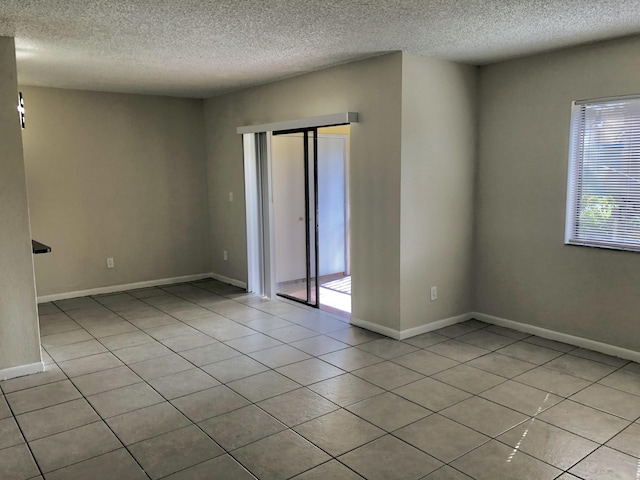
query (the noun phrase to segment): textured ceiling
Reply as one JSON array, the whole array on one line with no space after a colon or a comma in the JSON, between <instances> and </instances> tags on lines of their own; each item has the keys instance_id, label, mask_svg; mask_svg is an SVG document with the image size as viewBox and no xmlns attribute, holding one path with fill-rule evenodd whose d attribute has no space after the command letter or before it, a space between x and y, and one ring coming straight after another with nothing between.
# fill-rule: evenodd
<instances>
[{"instance_id":1,"label":"textured ceiling","mask_svg":"<svg viewBox=\"0 0 640 480\"><path fill-rule=\"evenodd\" d=\"M203 98L239 88L266 82L389 51L399 50L473 64L482 64L577 44L633 34L640 32L640 2L636 0L518 0L234 0L0 0L0 36L14 36L16 40L19 82L28 85L196 97Z\"/></svg>"}]
</instances>

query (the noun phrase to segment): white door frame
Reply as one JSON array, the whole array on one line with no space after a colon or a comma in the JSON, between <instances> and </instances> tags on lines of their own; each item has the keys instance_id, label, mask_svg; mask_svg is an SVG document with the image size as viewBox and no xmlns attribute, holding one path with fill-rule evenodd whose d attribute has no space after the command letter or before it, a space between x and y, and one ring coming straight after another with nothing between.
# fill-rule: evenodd
<instances>
[{"instance_id":1,"label":"white door frame","mask_svg":"<svg viewBox=\"0 0 640 480\"><path fill-rule=\"evenodd\" d=\"M247 241L247 291L262 295L271 299L275 299L275 272L271 265L275 256L275 247L273 243L273 200L271 166L271 147L272 131L278 131L317 127L317 128L358 122L358 112L345 112L335 114L277 123L238 127L236 132L243 135L243 145ZM345 181L348 186L348 176L345 176ZM345 202L348 206L348 191Z\"/></svg>"}]
</instances>

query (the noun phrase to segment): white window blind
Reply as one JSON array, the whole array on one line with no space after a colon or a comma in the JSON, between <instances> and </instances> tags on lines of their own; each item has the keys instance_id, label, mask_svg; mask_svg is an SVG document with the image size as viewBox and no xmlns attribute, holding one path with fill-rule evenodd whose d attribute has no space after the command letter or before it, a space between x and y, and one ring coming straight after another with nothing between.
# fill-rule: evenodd
<instances>
[{"instance_id":1,"label":"white window blind","mask_svg":"<svg viewBox=\"0 0 640 480\"><path fill-rule=\"evenodd\" d=\"M640 251L640 96L578 102L574 102L572 111L565 243L570 244L636 251Z\"/></svg>"}]
</instances>

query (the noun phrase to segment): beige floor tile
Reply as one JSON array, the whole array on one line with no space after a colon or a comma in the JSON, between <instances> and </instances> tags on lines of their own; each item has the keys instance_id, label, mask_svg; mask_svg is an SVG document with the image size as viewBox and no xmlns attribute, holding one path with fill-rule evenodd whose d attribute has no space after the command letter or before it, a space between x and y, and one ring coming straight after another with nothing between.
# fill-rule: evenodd
<instances>
[{"instance_id":1,"label":"beige floor tile","mask_svg":"<svg viewBox=\"0 0 640 480\"><path fill-rule=\"evenodd\" d=\"M59 363L59 367L70 377L74 377L112 368L123 365L123 362L113 355L111 352L91 356Z\"/></svg>"},{"instance_id":2,"label":"beige floor tile","mask_svg":"<svg viewBox=\"0 0 640 480\"><path fill-rule=\"evenodd\" d=\"M233 456L252 473L261 480L267 480L286 479L310 469L331 459L330 457L315 446L294 432L287 430L260 440L234 451Z\"/></svg>"},{"instance_id":3,"label":"beige floor tile","mask_svg":"<svg viewBox=\"0 0 640 480\"><path fill-rule=\"evenodd\" d=\"M227 341L226 344L238 351L246 354L282 345L282 342L261 333L257 333Z\"/></svg>"},{"instance_id":4,"label":"beige floor tile","mask_svg":"<svg viewBox=\"0 0 640 480\"><path fill-rule=\"evenodd\" d=\"M134 331L100 338L101 343L110 350L114 350L141 345L147 343L153 343L154 339L143 331L138 330Z\"/></svg>"},{"instance_id":5,"label":"beige floor tile","mask_svg":"<svg viewBox=\"0 0 640 480\"><path fill-rule=\"evenodd\" d=\"M262 333L268 333L269 331L290 326L294 324L291 322L289 322L281 318L270 315L265 315L259 318L250 321L243 324L252 329Z\"/></svg>"},{"instance_id":6,"label":"beige floor tile","mask_svg":"<svg viewBox=\"0 0 640 480\"><path fill-rule=\"evenodd\" d=\"M449 466L445 466L433 472L422 479L423 480L474 480L468 476L457 470Z\"/></svg>"},{"instance_id":7,"label":"beige floor tile","mask_svg":"<svg viewBox=\"0 0 640 480\"><path fill-rule=\"evenodd\" d=\"M460 364L459 362L443 356L423 350L421 350L402 356L394 358L393 362L420 373L429 376L456 366Z\"/></svg>"},{"instance_id":8,"label":"beige floor tile","mask_svg":"<svg viewBox=\"0 0 640 480\"><path fill-rule=\"evenodd\" d=\"M164 434L129 446L129 450L152 479L157 479L182 470L223 454L225 453L220 447L194 425Z\"/></svg>"},{"instance_id":9,"label":"beige floor tile","mask_svg":"<svg viewBox=\"0 0 640 480\"><path fill-rule=\"evenodd\" d=\"M563 373L543 367L539 367L514 378L515 381L564 397L568 397L585 388L591 384L591 382Z\"/></svg>"},{"instance_id":10,"label":"beige floor tile","mask_svg":"<svg viewBox=\"0 0 640 480\"><path fill-rule=\"evenodd\" d=\"M172 317L164 313L157 311L153 313L153 314L135 318L130 318L129 322L135 326L140 329L146 329L178 323L179 321Z\"/></svg>"},{"instance_id":11,"label":"beige floor tile","mask_svg":"<svg viewBox=\"0 0 640 480\"><path fill-rule=\"evenodd\" d=\"M0 450L6 448L21 444L24 440L16 422L14 418L11 417L0 420Z\"/></svg>"},{"instance_id":12,"label":"beige floor tile","mask_svg":"<svg viewBox=\"0 0 640 480\"><path fill-rule=\"evenodd\" d=\"M292 480L362 480L362 477L351 470L342 464L335 460L323 464L299 475L295 476Z\"/></svg>"},{"instance_id":13,"label":"beige floor tile","mask_svg":"<svg viewBox=\"0 0 640 480\"><path fill-rule=\"evenodd\" d=\"M170 400L214 387L220 384L217 380L199 369L193 368L192 369L179 372L150 380L149 383L152 387L167 399Z\"/></svg>"},{"instance_id":14,"label":"beige floor tile","mask_svg":"<svg viewBox=\"0 0 640 480\"><path fill-rule=\"evenodd\" d=\"M357 346L359 349L388 360L417 351L417 347L395 340L388 338L384 338L362 344Z\"/></svg>"},{"instance_id":15,"label":"beige floor tile","mask_svg":"<svg viewBox=\"0 0 640 480\"><path fill-rule=\"evenodd\" d=\"M40 473L26 443L0 450L0 471L4 480L19 480L30 479L37 476Z\"/></svg>"},{"instance_id":16,"label":"beige floor tile","mask_svg":"<svg viewBox=\"0 0 640 480\"><path fill-rule=\"evenodd\" d=\"M25 436L29 441L76 428L100 420L98 415L84 398L80 398L68 402L23 414L16 417L22 431Z\"/></svg>"},{"instance_id":17,"label":"beige floor tile","mask_svg":"<svg viewBox=\"0 0 640 480\"><path fill-rule=\"evenodd\" d=\"M516 427L501 435L496 439L502 442L562 470L566 470L600 446L596 443L541 421L532 419Z\"/></svg>"},{"instance_id":18,"label":"beige floor tile","mask_svg":"<svg viewBox=\"0 0 640 480\"><path fill-rule=\"evenodd\" d=\"M110 480L114 479L123 480L144 480L148 478L130 454L124 449L119 449L66 467L47 474L47 480L84 480L90 478L93 480Z\"/></svg>"},{"instance_id":19,"label":"beige floor tile","mask_svg":"<svg viewBox=\"0 0 640 480\"><path fill-rule=\"evenodd\" d=\"M188 370L193 369L193 364L192 364L177 354L172 354L165 356L130 364L129 368L142 378L147 381L160 377Z\"/></svg>"},{"instance_id":20,"label":"beige floor tile","mask_svg":"<svg viewBox=\"0 0 640 480\"><path fill-rule=\"evenodd\" d=\"M172 350L157 342L152 343L147 343L130 347L119 349L113 352L118 358L126 364L130 364L164 356L173 354Z\"/></svg>"},{"instance_id":21,"label":"beige floor tile","mask_svg":"<svg viewBox=\"0 0 640 480\"><path fill-rule=\"evenodd\" d=\"M221 385L209 389L198 392L172 400L171 403L190 419L194 422L199 422L213 417L248 405L250 402L225 386Z\"/></svg>"},{"instance_id":22,"label":"beige floor tile","mask_svg":"<svg viewBox=\"0 0 640 480\"><path fill-rule=\"evenodd\" d=\"M507 346L496 351L498 353L524 361L539 365L547 362L564 354L561 352L521 341Z\"/></svg>"},{"instance_id":23,"label":"beige floor tile","mask_svg":"<svg viewBox=\"0 0 640 480\"><path fill-rule=\"evenodd\" d=\"M137 327L127 321L111 321L109 322L97 325L88 325L84 327L89 333L98 339L105 337L124 333L138 331Z\"/></svg>"},{"instance_id":24,"label":"beige floor tile","mask_svg":"<svg viewBox=\"0 0 640 480\"><path fill-rule=\"evenodd\" d=\"M190 362L197 366L202 366L214 363L241 355L241 353L222 343L216 343L180 352L180 355Z\"/></svg>"},{"instance_id":25,"label":"beige floor tile","mask_svg":"<svg viewBox=\"0 0 640 480\"><path fill-rule=\"evenodd\" d=\"M630 422L569 400L566 400L542 413L539 418L544 421L599 443L605 442L628 426Z\"/></svg>"},{"instance_id":26,"label":"beige floor tile","mask_svg":"<svg viewBox=\"0 0 640 480\"><path fill-rule=\"evenodd\" d=\"M313 337L319 335L319 332L303 327L299 325L295 325L291 326L272 330L269 332L269 336L286 343L292 342L303 339Z\"/></svg>"},{"instance_id":27,"label":"beige floor tile","mask_svg":"<svg viewBox=\"0 0 640 480\"><path fill-rule=\"evenodd\" d=\"M488 436L494 437L510 429L526 420L528 417L515 411L488 401L478 397L473 397L448 408L440 412L442 415L469 427Z\"/></svg>"},{"instance_id":28,"label":"beige floor tile","mask_svg":"<svg viewBox=\"0 0 640 480\"><path fill-rule=\"evenodd\" d=\"M598 384L594 384L572 396L571 400L629 420L634 421L640 417L640 397L615 389Z\"/></svg>"},{"instance_id":29,"label":"beige floor tile","mask_svg":"<svg viewBox=\"0 0 640 480\"><path fill-rule=\"evenodd\" d=\"M320 359L346 371L351 371L369 366L383 361L383 359L354 347L349 347L319 356Z\"/></svg>"},{"instance_id":30,"label":"beige floor tile","mask_svg":"<svg viewBox=\"0 0 640 480\"><path fill-rule=\"evenodd\" d=\"M252 475L234 459L228 455L222 455L215 458L186 469L167 477L162 480L206 480L210 478L224 480L224 479L235 480L255 480L255 477Z\"/></svg>"},{"instance_id":31,"label":"beige floor tile","mask_svg":"<svg viewBox=\"0 0 640 480\"><path fill-rule=\"evenodd\" d=\"M489 350L496 350L516 342L518 340L497 334L484 330L479 330L457 337L457 340L467 343Z\"/></svg>"},{"instance_id":32,"label":"beige floor tile","mask_svg":"<svg viewBox=\"0 0 640 480\"><path fill-rule=\"evenodd\" d=\"M302 388L273 397L258 403L257 405L286 425L292 427L326 414L338 409L338 405L335 404L314 392L306 388Z\"/></svg>"},{"instance_id":33,"label":"beige floor tile","mask_svg":"<svg viewBox=\"0 0 640 480\"><path fill-rule=\"evenodd\" d=\"M476 368L465 365L460 365L434 375L433 378L453 386L474 394L478 394L501 383L505 382L505 378L493 374Z\"/></svg>"},{"instance_id":34,"label":"beige floor tile","mask_svg":"<svg viewBox=\"0 0 640 480\"><path fill-rule=\"evenodd\" d=\"M565 353L570 352L578 348L569 344L548 339L532 335L523 340L527 343L529 343L547 348Z\"/></svg>"},{"instance_id":35,"label":"beige floor tile","mask_svg":"<svg viewBox=\"0 0 640 480\"><path fill-rule=\"evenodd\" d=\"M564 398L514 381L508 381L480 394L481 397L510 408L524 414L531 416L536 415L558 403Z\"/></svg>"},{"instance_id":36,"label":"beige floor tile","mask_svg":"<svg viewBox=\"0 0 640 480\"><path fill-rule=\"evenodd\" d=\"M354 449L379 437L383 436L385 432L379 428L344 410L340 409L295 427L294 430L332 456L337 456Z\"/></svg>"},{"instance_id":37,"label":"beige floor tile","mask_svg":"<svg viewBox=\"0 0 640 480\"><path fill-rule=\"evenodd\" d=\"M467 365L501 376L508 378L512 378L538 366L532 363L526 362L497 353L491 353L467 362Z\"/></svg>"},{"instance_id":38,"label":"beige floor tile","mask_svg":"<svg viewBox=\"0 0 640 480\"><path fill-rule=\"evenodd\" d=\"M481 329L487 325L473 323L461 322L463 323L454 324L434 331L435 333L453 338L459 337Z\"/></svg>"},{"instance_id":39,"label":"beige floor tile","mask_svg":"<svg viewBox=\"0 0 640 480\"><path fill-rule=\"evenodd\" d=\"M419 348L424 348L446 341L451 338L434 332L428 332L423 334L419 335L403 340L404 342Z\"/></svg>"},{"instance_id":40,"label":"beige floor tile","mask_svg":"<svg viewBox=\"0 0 640 480\"><path fill-rule=\"evenodd\" d=\"M593 382L601 379L616 370L616 368L602 363L570 355L564 355L553 360L545 364L545 368L551 369L589 381Z\"/></svg>"},{"instance_id":41,"label":"beige floor tile","mask_svg":"<svg viewBox=\"0 0 640 480\"><path fill-rule=\"evenodd\" d=\"M87 397L87 399L102 418L107 418L125 413L162 402L165 400L146 383L135 384L111 390Z\"/></svg>"},{"instance_id":42,"label":"beige floor tile","mask_svg":"<svg viewBox=\"0 0 640 480\"><path fill-rule=\"evenodd\" d=\"M222 383L226 383L260 373L269 370L269 368L246 355L236 357L201 367L201 369L208 373Z\"/></svg>"},{"instance_id":43,"label":"beige floor tile","mask_svg":"<svg viewBox=\"0 0 640 480\"><path fill-rule=\"evenodd\" d=\"M452 466L477 480L518 479L552 480L561 474L560 470L517 450L495 441L491 441L453 462Z\"/></svg>"},{"instance_id":44,"label":"beige floor tile","mask_svg":"<svg viewBox=\"0 0 640 480\"><path fill-rule=\"evenodd\" d=\"M431 414L432 412L414 403L410 402L399 396L389 392L386 392L382 394L346 407L351 412L373 424L389 432L405 426Z\"/></svg>"},{"instance_id":45,"label":"beige floor tile","mask_svg":"<svg viewBox=\"0 0 640 480\"><path fill-rule=\"evenodd\" d=\"M44 372L39 373L16 378L0 382L0 387L5 394L11 393L13 392L60 381L66 379L65 374L55 365L47 365Z\"/></svg>"},{"instance_id":46,"label":"beige floor tile","mask_svg":"<svg viewBox=\"0 0 640 480\"><path fill-rule=\"evenodd\" d=\"M93 338L89 333L84 330L73 330L73 331L43 336L41 338L41 343L43 347L48 348L59 347L82 342L92 340Z\"/></svg>"},{"instance_id":47,"label":"beige floor tile","mask_svg":"<svg viewBox=\"0 0 640 480\"><path fill-rule=\"evenodd\" d=\"M57 319L53 321L43 321L41 317L40 321L40 334L44 336L52 335L81 329L82 327L78 323L67 317L63 319Z\"/></svg>"},{"instance_id":48,"label":"beige floor tile","mask_svg":"<svg viewBox=\"0 0 640 480\"><path fill-rule=\"evenodd\" d=\"M24 413L62 403L79 398L81 395L72 383L68 380L56 382L19 391L7 394L6 398L15 416Z\"/></svg>"},{"instance_id":49,"label":"beige floor tile","mask_svg":"<svg viewBox=\"0 0 640 480\"><path fill-rule=\"evenodd\" d=\"M435 353L460 362L465 362L481 356L490 353L490 350L484 349L467 343L454 340L450 340L425 348L430 352Z\"/></svg>"},{"instance_id":50,"label":"beige floor tile","mask_svg":"<svg viewBox=\"0 0 640 480\"><path fill-rule=\"evenodd\" d=\"M134 411L109 418L105 421L125 446L142 441L186 426L192 423L178 411L174 406L167 402L162 403L139 409Z\"/></svg>"},{"instance_id":51,"label":"beige floor tile","mask_svg":"<svg viewBox=\"0 0 640 480\"><path fill-rule=\"evenodd\" d=\"M183 323L178 323L146 329L145 328L145 332L157 340L160 341L180 336L191 335L199 333L197 330Z\"/></svg>"},{"instance_id":52,"label":"beige floor tile","mask_svg":"<svg viewBox=\"0 0 640 480\"><path fill-rule=\"evenodd\" d=\"M227 386L254 403L299 388L300 384L274 371L269 371L228 383Z\"/></svg>"},{"instance_id":53,"label":"beige floor tile","mask_svg":"<svg viewBox=\"0 0 640 480\"><path fill-rule=\"evenodd\" d=\"M441 462L410 445L390 435L387 435L339 457L340 461L369 480L385 480L389 479L400 480L416 480L432 472L441 466Z\"/></svg>"},{"instance_id":54,"label":"beige floor tile","mask_svg":"<svg viewBox=\"0 0 640 480\"><path fill-rule=\"evenodd\" d=\"M640 459L640 424L634 423L628 427L613 438L606 445L612 448L620 451L624 453Z\"/></svg>"},{"instance_id":55,"label":"beige floor tile","mask_svg":"<svg viewBox=\"0 0 640 480\"><path fill-rule=\"evenodd\" d=\"M0 393L0 419L7 418L12 416L12 414L6 401L3 394L2 396Z\"/></svg>"},{"instance_id":56,"label":"beige floor tile","mask_svg":"<svg viewBox=\"0 0 640 480\"><path fill-rule=\"evenodd\" d=\"M220 445L228 451L234 450L238 448L266 437L287 429L287 427L267 413L254 405L250 405L225 414L220 415L200 423L199 426Z\"/></svg>"},{"instance_id":57,"label":"beige floor tile","mask_svg":"<svg viewBox=\"0 0 640 480\"><path fill-rule=\"evenodd\" d=\"M424 378L423 375L399 365L389 361L373 365L351 372L353 374L384 389L390 390L401 386Z\"/></svg>"},{"instance_id":58,"label":"beige floor tile","mask_svg":"<svg viewBox=\"0 0 640 480\"><path fill-rule=\"evenodd\" d=\"M191 349L216 343L219 341L201 332L197 332L192 334L173 337L161 340L161 343L176 352L180 352Z\"/></svg>"},{"instance_id":59,"label":"beige floor tile","mask_svg":"<svg viewBox=\"0 0 640 480\"><path fill-rule=\"evenodd\" d=\"M308 388L326 398L332 402L343 407L385 392L384 390L374 385L351 374L344 374L309 386Z\"/></svg>"},{"instance_id":60,"label":"beige floor tile","mask_svg":"<svg viewBox=\"0 0 640 480\"><path fill-rule=\"evenodd\" d=\"M385 338L381 335L358 327L349 327L344 329L328 333L327 336L336 339L352 346L354 346L381 338Z\"/></svg>"},{"instance_id":61,"label":"beige floor tile","mask_svg":"<svg viewBox=\"0 0 640 480\"><path fill-rule=\"evenodd\" d=\"M137 375L127 366L118 367L72 378L72 381L81 393L85 396L93 395L98 393L142 382L143 380Z\"/></svg>"},{"instance_id":62,"label":"beige floor tile","mask_svg":"<svg viewBox=\"0 0 640 480\"><path fill-rule=\"evenodd\" d=\"M300 362L284 366L276 369L276 371L302 385L307 385L328 379L345 373L344 371L328 363L316 358L312 358Z\"/></svg>"},{"instance_id":63,"label":"beige floor tile","mask_svg":"<svg viewBox=\"0 0 640 480\"><path fill-rule=\"evenodd\" d=\"M105 347L95 339L85 341L57 347L47 348L48 353L56 362L60 362L102 353L108 351Z\"/></svg>"},{"instance_id":64,"label":"beige floor tile","mask_svg":"<svg viewBox=\"0 0 640 480\"><path fill-rule=\"evenodd\" d=\"M570 355L573 355L607 364L616 367L620 367L628 363L628 360L623 359L616 357L611 356L597 352L591 350L578 348L578 349L571 351Z\"/></svg>"},{"instance_id":65,"label":"beige floor tile","mask_svg":"<svg viewBox=\"0 0 640 480\"><path fill-rule=\"evenodd\" d=\"M521 340L532 335L512 329L496 325L491 325L486 328L487 331L516 339Z\"/></svg>"},{"instance_id":66,"label":"beige floor tile","mask_svg":"<svg viewBox=\"0 0 640 480\"><path fill-rule=\"evenodd\" d=\"M433 411L438 411L471 397L471 394L431 378L425 378L425 379L412 383L394 390L395 393L407 399Z\"/></svg>"},{"instance_id":67,"label":"beige floor tile","mask_svg":"<svg viewBox=\"0 0 640 480\"><path fill-rule=\"evenodd\" d=\"M30 442L31 449L42 471L46 473L117 449L122 445L108 427L102 421L90 424Z\"/></svg>"},{"instance_id":68,"label":"beige floor tile","mask_svg":"<svg viewBox=\"0 0 640 480\"><path fill-rule=\"evenodd\" d=\"M581 478L592 480L634 480L638 477L639 465L637 459L606 447L601 447L571 469L570 472Z\"/></svg>"},{"instance_id":69,"label":"beige floor tile","mask_svg":"<svg viewBox=\"0 0 640 480\"><path fill-rule=\"evenodd\" d=\"M396 436L443 462L448 463L491 439L482 434L438 414L434 414L394 432Z\"/></svg>"},{"instance_id":70,"label":"beige floor tile","mask_svg":"<svg viewBox=\"0 0 640 480\"><path fill-rule=\"evenodd\" d=\"M598 383L636 395L640 395L640 375L627 370L619 370L602 379Z\"/></svg>"},{"instance_id":71,"label":"beige floor tile","mask_svg":"<svg viewBox=\"0 0 640 480\"><path fill-rule=\"evenodd\" d=\"M261 363L271 368L276 368L310 358L310 355L303 352L288 345L282 345L280 346L271 348L251 353L249 356Z\"/></svg>"},{"instance_id":72,"label":"beige floor tile","mask_svg":"<svg viewBox=\"0 0 640 480\"><path fill-rule=\"evenodd\" d=\"M337 351L347 348L349 345L334 339L325 335L313 337L291 343L292 346L309 354L314 356L318 356Z\"/></svg>"}]
</instances>

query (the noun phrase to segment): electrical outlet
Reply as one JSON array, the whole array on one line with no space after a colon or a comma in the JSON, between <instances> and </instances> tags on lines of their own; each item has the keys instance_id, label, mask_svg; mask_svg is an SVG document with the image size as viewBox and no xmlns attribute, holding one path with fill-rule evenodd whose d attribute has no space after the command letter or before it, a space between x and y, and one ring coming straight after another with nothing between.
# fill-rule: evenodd
<instances>
[{"instance_id":1,"label":"electrical outlet","mask_svg":"<svg viewBox=\"0 0 640 480\"><path fill-rule=\"evenodd\" d=\"M223 260L226 261L227 261L228 255L227 256L227 251L225 251L227 250L223 251Z\"/></svg>"},{"instance_id":2,"label":"electrical outlet","mask_svg":"<svg viewBox=\"0 0 640 480\"><path fill-rule=\"evenodd\" d=\"M112 257L108 257L106 260L106 264L108 269L113 269L115 266L114 262L114 258Z\"/></svg>"},{"instance_id":3,"label":"electrical outlet","mask_svg":"<svg viewBox=\"0 0 640 480\"><path fill-rule=\"evenodd\" d=\"M229 202L233 202L233 192L229 192Z\"/></svg>"},{"instance_id":4,"label":"electrical outlet","mask_svg":"<svg viewBox=\"0 0 640 480\"><path fill-rule=\"evenodd\" d=\"M430 290L430 297L431 301L433 301L437 300L437 286L432 286Z\"/></svg>"}]
</instances>

